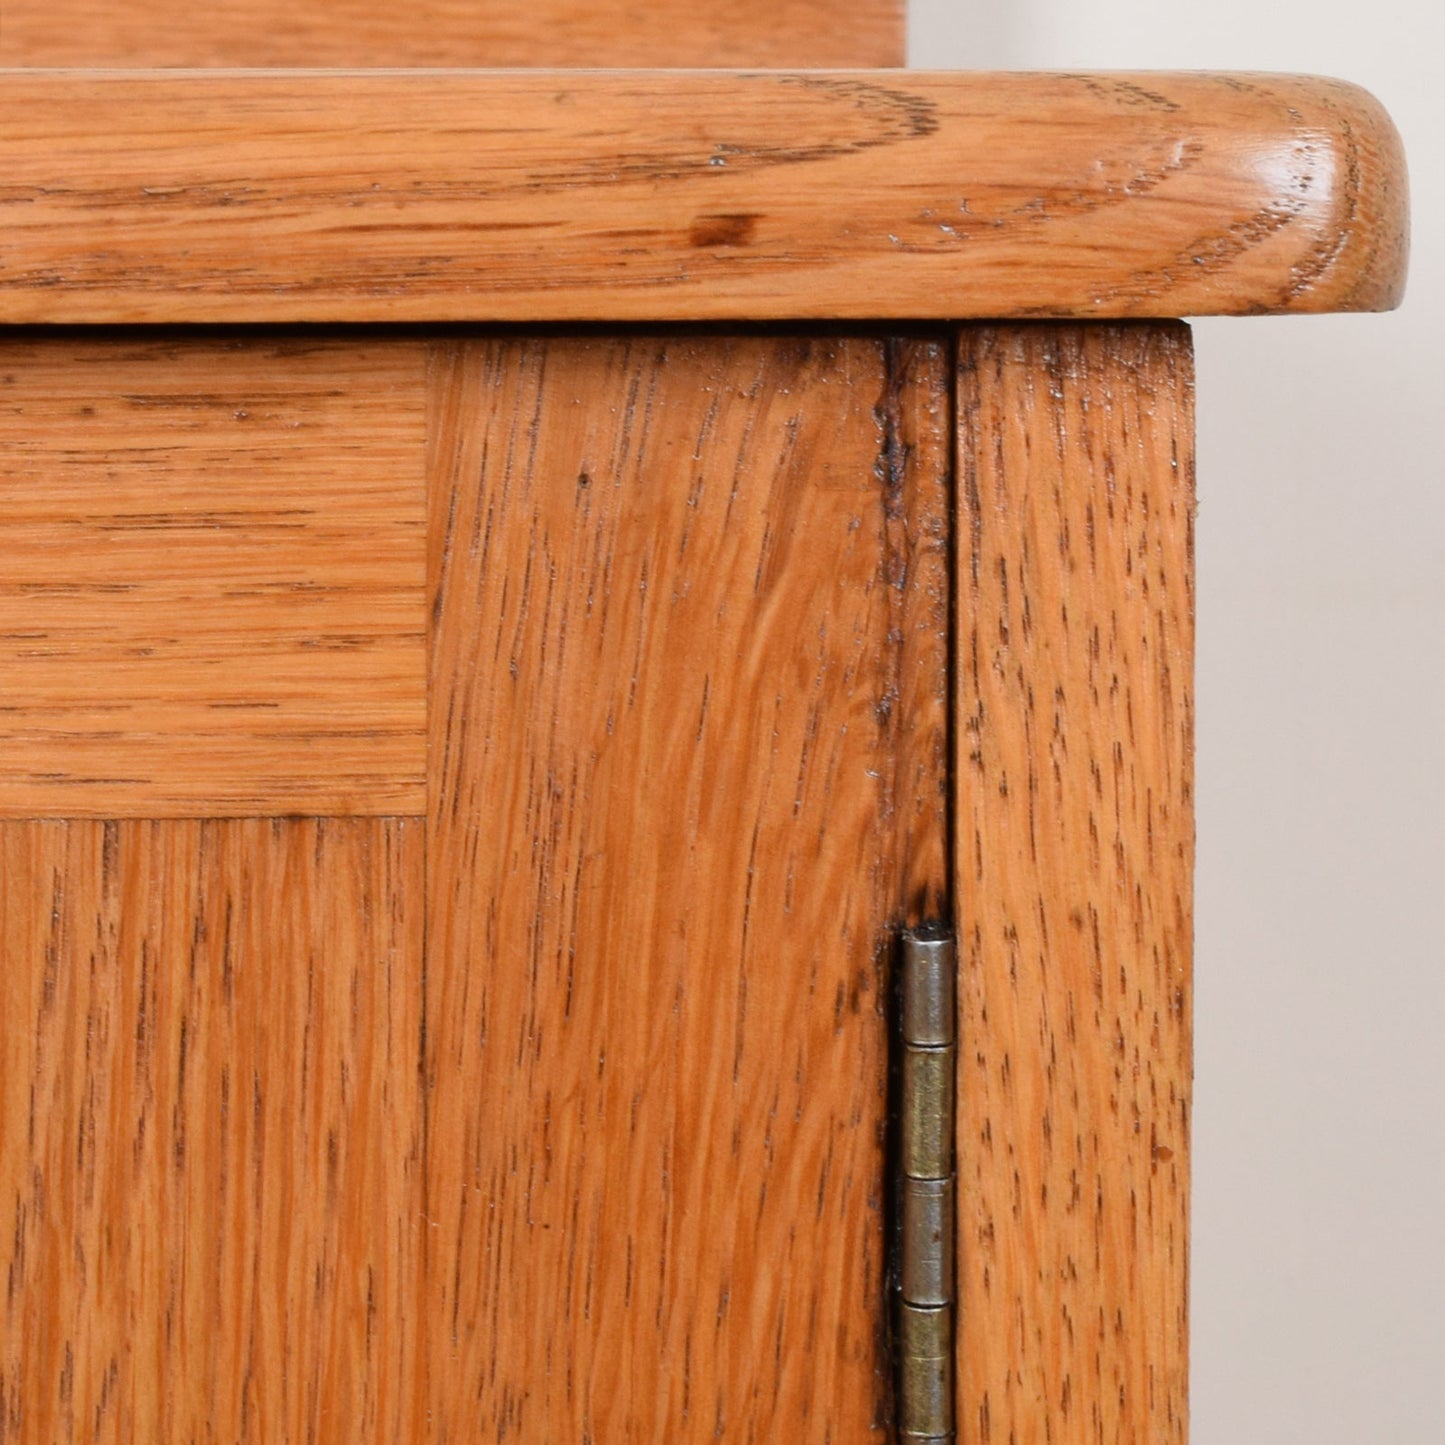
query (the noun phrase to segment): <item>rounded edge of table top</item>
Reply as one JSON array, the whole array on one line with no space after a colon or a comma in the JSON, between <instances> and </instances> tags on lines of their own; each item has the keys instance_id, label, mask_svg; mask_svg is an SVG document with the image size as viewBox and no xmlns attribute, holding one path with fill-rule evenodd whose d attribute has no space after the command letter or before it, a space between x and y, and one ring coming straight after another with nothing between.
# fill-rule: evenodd
<instances>
[{"instance_id":1,"label":"rounded edge of table top","mask_svg":"<svg viewBox=\"0 0 1445 1445\"><path fill-rule=\"evenodd\" d=\"M1293 75L876 71L131 71L0 70L0 323L471 322L641 322L1170 316L1386 310L1400 302L1407 268L1408 194L1402 142L1382 106L1346 82Z\"/></svg>"}]
</instances>

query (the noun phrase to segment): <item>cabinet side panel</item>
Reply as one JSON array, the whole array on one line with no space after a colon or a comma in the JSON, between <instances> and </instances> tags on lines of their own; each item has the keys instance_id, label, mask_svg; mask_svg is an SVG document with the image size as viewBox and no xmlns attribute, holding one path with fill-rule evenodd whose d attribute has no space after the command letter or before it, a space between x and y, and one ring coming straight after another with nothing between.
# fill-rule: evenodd
<instances>
[{"instance_id":1,"label":"cabinet side panel","mask_svg":"<svg viewBox=\"0 0 1445 1445\"><path fill-rule=\"evenodd\" d=\"M159 67L468 67L884 67L904 64L904 15L901 0L866 0L841 7L824 0L732 0L721 6L699 6L691 0L652 0L644 7L626 0L419 0L402 7L389 0L235 0L224 6L197 6L182 0L6 0L0 35L0 63L8 66Z\"/></svg>"},{"instance_id":2,"label":"cabinet side panel","mask_svg":"<svg viewBox=\"0 0 1445 1445\"><path fill-rule=\"evenodd\" d=\"M1168 324L967 328L959 335L958 438L957 893L961 924L959 1430L970 1441L1182 1441L1185 1435L1192 852L1192 355L1187 327Z\"/></svg>"},{"instance_id":3,"label":"cabinet side panel","mask_svg":"<svg viewBox=\"0 0 1445 1445\"><path fill-rule=\"evenodd\" d=\"M427 1411L439 1440L876 1440L888 1410L883 1318L884 974L890 928L940 893L942 814L902 807L901 789L940 790L942 753L925 722L904 742L899 701L927 690L903 669L927 668L942 691L943 617L921 627L903 661L909 550L941 529L941 473L903 506L913 465L940 461L948 367L943 345L841 338L647 338L472 341L438 350L431 425L433 623L428 973Z\"/></svg>"},{"instance_id":4,"label":"cabinet side panel","mask_svg":"<svg viewBox=\"0 0 1445 1445\"><path fill-rule=\"evenodd\" d=\"M0 1250L7 1290L0 1302L0 1441L389 1441L422 1439L406 1415L418 1341L415 1295L421 1231L419 1051L424 828L420 820L0 822L0 1018Z\"/></svg>"}]
</instances>

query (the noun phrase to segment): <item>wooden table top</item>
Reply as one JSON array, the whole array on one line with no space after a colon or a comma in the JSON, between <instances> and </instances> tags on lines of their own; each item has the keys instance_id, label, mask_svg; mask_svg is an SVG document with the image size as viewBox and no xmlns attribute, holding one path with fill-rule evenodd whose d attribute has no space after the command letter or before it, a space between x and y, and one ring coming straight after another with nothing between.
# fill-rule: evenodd
<instances>
[{"instance_id":1,"label":"wooden table top","mask_svg":"<svg viewBox=\"0 0 1445 1445\"><path fill-rule=\"evenodd\" d=\"M1402 147L1388 116L1368 93L1337 80L1258 74L1036 74L891 71L176 71L0 70L0 323L761 321L888 318L1121 317L1382 310L1399 303L1406 270L1408 201Z\"/></svg>"}]
</instances>

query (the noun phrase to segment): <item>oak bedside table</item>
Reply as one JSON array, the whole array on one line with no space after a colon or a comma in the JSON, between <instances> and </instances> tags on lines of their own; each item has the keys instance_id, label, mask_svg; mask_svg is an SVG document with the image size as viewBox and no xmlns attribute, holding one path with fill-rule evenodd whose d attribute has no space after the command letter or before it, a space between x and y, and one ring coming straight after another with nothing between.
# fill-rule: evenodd
<instances>
[{"instance_id":1,"label":"oak bedside table","mask_svg":"<svg viewBox=\"0 0 1445 1445\"><path fill-rule=\"evenodd\" d=\"M946 74L897 70L902 24L890 5L653 5L645 27L620 0L328 5L8 0L0 43L0 758L0 1208L7 1287L0 1313L0 1442L782 1441L1165 1442L1185 1439L1191 895L1193 392L1188 314L1384 309L1403 286L1406 194L1397 136L1369 96L1340 82L1265 75Z\"/></svg>"}]
</instances>

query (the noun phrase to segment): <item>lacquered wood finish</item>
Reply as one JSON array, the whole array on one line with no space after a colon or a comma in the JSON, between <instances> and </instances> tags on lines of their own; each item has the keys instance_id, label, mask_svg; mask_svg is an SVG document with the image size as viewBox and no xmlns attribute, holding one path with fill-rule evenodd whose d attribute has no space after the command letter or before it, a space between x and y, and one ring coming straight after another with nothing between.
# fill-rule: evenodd
<instances>
[{"instance_id":1,"label":"lacquered wood finish","mask_svg":"<svg viewBox=\"0 0 1445 1445\"><path fill-rule=\"evenodd\" d=\"M961 1438L981 1442L1182 1442L1186 1428L1192 853L1193 416L1190 336L1181 325L1042 326L969 328L960 333L956 705L956 881L961 928L959 1117L961 1330L958 1339Z\"/></svg>"},{"instance_id":2,"label":"lacquered wood finish","mask_svg":"<svg viewBox=\"0 0 1445 1445\"><path fill-rule=\"evenodd\" d=\"M936 341L645 338L460 342L439 360L432 466L434 604L427 1015L428 1149L428 1415L435 1440L878 1440L889 1389L882 1311L886 1038L883 998L891 927L939 907L944 827L941 689L947 626L932 582L941 571L948 356Z\"/></svg>"},{"instance_id":3,"label":"lacquered wood finish","mask_svg":"<svg viewBox=\"0 0 1445 1445\"><path fill-rule=\"evenodd\" d=\"M895 66L904 64L904 18L901 0L853 0L842 8L825 0L732 0L708 7L689 0L650 0L643 6L623 0L415 0L402 6L393 0L230 0L224 5L197 5L185 0L6 0L0 32L0 64L14 66L299 66L680 67Z\"/></svg>"},{"instance_id":4,"label":"lacquered wood finish","mask_svg":"<svg viewBox=\"0 0 1445 1445\"><path fill-rule=\"evenodd\" d=\"M250 336L222 340L32 336L0 344L0 817L418 813L426 806L424 455L426 348L420 341Z\"/></svg>"},{"instance_id":5,"label":"lacquered wood finish","mask_svg":"<svg viewBox=\"0 0 1445 1445\"><path fill-rule=\"evenodd\" d=\"M1405 272L1406 181L1397 134L1376 101L1339 81L1256 75L613 72L126 73L0 72L1 322L786 319L852 317L1135 316L1384 309L1399 300Z\"/></svg>"},{"instance_id":6,"label":"lacquered wood finish","mask_svg":"<svg viewBox=\"0 0 1445 1445\"><path fill-rule=\"evenodd\" d=\"M0 1058L0 1279L0 1439L20 1445L79 1442L422 1441L410 1396L423 1327L415 1302L424 1235L423 1106L417 1065L422 1003L423 827L419 819L0 823L0 1015L5 1026Z\"/></svg>"}]
</instances>

